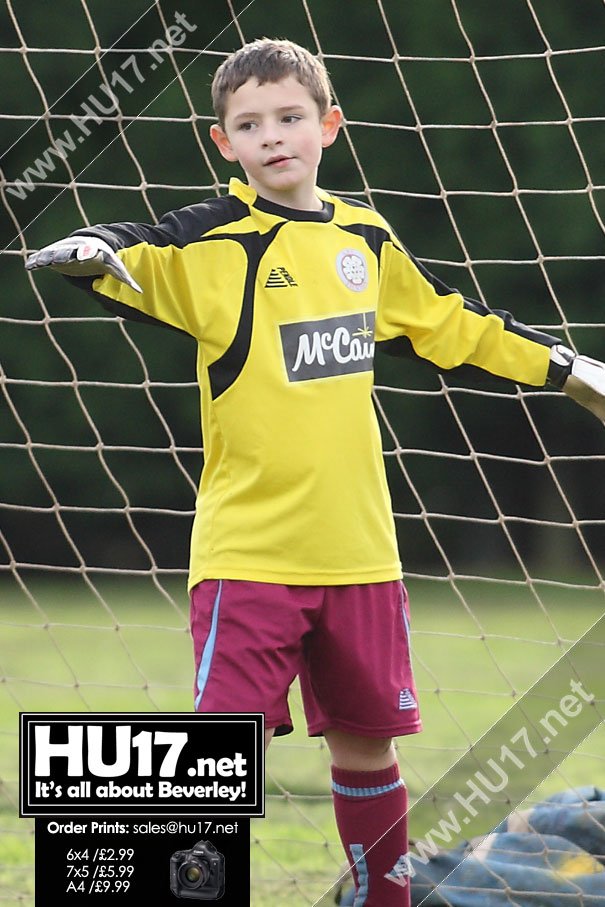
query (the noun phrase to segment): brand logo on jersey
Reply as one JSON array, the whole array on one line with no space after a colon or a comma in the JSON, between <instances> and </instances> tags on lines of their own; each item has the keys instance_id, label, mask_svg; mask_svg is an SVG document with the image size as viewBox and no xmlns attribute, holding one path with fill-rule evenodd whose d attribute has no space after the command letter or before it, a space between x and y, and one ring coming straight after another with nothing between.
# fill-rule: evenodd
<instances>
[{"instance_id":1,"label":"brand logo on jersey","mask_svg":"<svg viewBox=\"0 0 605 907\"><path fill-rule=\"evenodd\" d=\"M406 710L413 709L417 708L417 703L415 698L409 689L405 688L399 692L399 704L398 706L399 710Z\"/></svg>"},{"instance_id":2,"label":"brand logo on jersey","mask_svg":"<svg viewBox=\"0 0 605 907\"><path fill-rule=\"evenodd\" d=\"M366 260L362 252L352 249L344 249L338 255L336 261L337 272L344 285L355 292L360 292L366 289L368 285L368 269Z\"/></svg>"},{"instance_id":3,"label":"brand logo on jersey","mask_svg":"<svg viewBox=\"0 0 605 907\"><path fill-rule=\"evenodd\" d=\"M285 324L280 325L280 333L288 377L291 382L336 376L346 374L371 371L373 366L375 313L367 312L328 318L315 321Z\"/></svg>"},{"instance_id":4,"label":"brand logo on jersey","mask_svg":"<svg viewBox=\"0 0 605 907\"><path fill-rule=\"evenodd\" d=\"M284 267L278 267L271 270L269 275L265 284L265 288L292 287L298 286L296 281Z\"/></svg>"}]
</instances>

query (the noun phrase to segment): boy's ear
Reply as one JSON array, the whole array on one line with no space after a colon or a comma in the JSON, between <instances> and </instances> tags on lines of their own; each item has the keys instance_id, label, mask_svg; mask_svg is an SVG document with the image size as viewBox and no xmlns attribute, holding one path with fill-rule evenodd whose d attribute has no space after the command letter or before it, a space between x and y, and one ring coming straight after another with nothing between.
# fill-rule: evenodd
<instances>
[{"instance_id":1,"label":"boy's ear","mask_svg":"<svg viewBox=\"0 0 605 907\"><path fill-rule=\"evenodd\" d=\"M335 140L343 121L343 116L341 108L336 105L332 105L324 116L321 121L322 131L322 147L325 148L330 146Z\"/></svg>"},{"instance_id":2,"label":"boy's ear","mask_svg":"<svg viewBox=\"0 0 605 907\"><path fill-rule=\"evenodd\" d=\"M210 136L224 158L231 162L236 162L237 158L231 146L231 144L225 132L219 124L213 124L210 128Z\"/></svg>"}]
</instances>

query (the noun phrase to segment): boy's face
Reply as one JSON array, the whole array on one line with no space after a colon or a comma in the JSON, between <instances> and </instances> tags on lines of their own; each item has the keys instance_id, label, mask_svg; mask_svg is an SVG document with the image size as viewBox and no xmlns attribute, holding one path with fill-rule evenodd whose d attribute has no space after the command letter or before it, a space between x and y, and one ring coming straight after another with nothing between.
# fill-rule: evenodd
<instances>
[{"instance_id":1,"label":"boy's face","mask_svg":"<svg viewBox=\"0 0 605 907\"><path fill-rule=\"evenodd\" d=\"M292 75L278 82L259 85L257 79L250 79L228 97L226 108L224 129L217 125L211 126L210 135L223 156L231 162L238 161L244 170L251 186L265 199L286 206L307 209L317 209L322 206L314 192L318 167L323 149L335 140L342 121L342 112L334 105L324 117L320 117L317 105L307 89Z\"/></svg>"}]
</instances>

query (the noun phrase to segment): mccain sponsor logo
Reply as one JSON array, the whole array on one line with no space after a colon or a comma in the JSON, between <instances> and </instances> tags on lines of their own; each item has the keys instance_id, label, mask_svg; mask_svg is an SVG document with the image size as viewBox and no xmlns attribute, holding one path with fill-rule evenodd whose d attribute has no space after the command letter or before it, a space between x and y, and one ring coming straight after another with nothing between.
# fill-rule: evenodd
<instances>
[{"instance_id":1,"label":"mccain sponsor logo","mask_svg":"<svg viewBox=\"0 0 605 907\"><path fill-rule=\"evenodd\" d=\"M280 333L288 377L291 382L329 377L353 373L371 371L373 367L375 313L369 312L327 318L315 321L284 324L280 325Z\"/></svg>"}]
</instances>

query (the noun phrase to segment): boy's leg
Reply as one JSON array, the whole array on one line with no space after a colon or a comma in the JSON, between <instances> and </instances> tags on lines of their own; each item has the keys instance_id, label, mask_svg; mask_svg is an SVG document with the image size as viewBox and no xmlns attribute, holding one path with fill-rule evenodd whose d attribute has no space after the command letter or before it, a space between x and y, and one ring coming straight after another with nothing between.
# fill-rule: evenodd
<instances>
[{"instance_id":1,"label":"boy's leg","mask_svg":"<svg viewBox=\"0 0 605 907\"><path fill-rule=\"evenodd\" d=\"M347 733L334 729L326 729L324 733L332 756L332 788L336 821L343 846L352 869L357 891L355 907L410 907L410 892L407 865L408 840L407 833L407 792L400 774L391 738L370 738Z\"/></svg>"},{"instance_id":2,"label":"boy's leg","mask_svg":"<svg viewBox=\"0 0 605 907\"><path fill-rule=\"evenodd\" d=\"M357 884L355 907L408 907L410 900L407 854L407 792L400 775L391 738L419 732L421 726L409 650L409 619L407 593L402 583L392 582L327 588L321 615L307 644L301 685L310 735L324 734L332 754L332 786L337 825Z\"/></svg>"}]
</instances>

